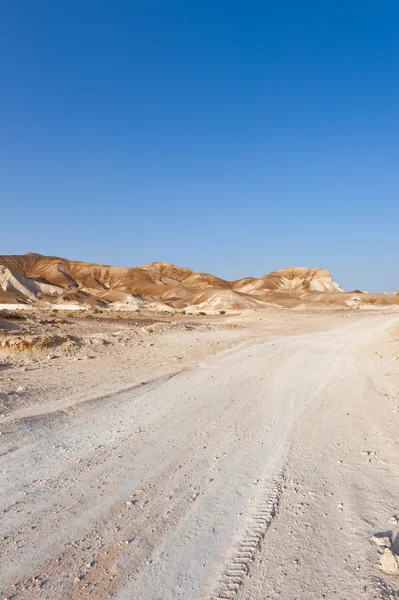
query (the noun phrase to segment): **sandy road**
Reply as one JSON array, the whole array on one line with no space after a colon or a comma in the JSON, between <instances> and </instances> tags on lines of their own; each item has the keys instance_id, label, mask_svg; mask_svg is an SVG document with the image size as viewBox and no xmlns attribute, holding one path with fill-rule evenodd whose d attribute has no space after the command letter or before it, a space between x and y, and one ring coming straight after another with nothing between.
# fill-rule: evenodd
<instances>
[{"instance_id":1,"label":"sandy road","mask_svg":"<svg viewBox=\"0 0 399 600\"><path fill-rule=\"evenodd\" d=\"M43 416L9 421L2 437L0 468L2 482L0 506L2 523L1 592L7 598L155 600L237 598L256 600L267 598L293 599L360 598L394 597L399 586L379 573L377 549L369 542L373 533L394 527L390 519L399 509L397 400L397 365L392 359L395 341L391 331L399 317L382 313L308 334L253 339L179 374Z\"/></svg>"}]
</instances>

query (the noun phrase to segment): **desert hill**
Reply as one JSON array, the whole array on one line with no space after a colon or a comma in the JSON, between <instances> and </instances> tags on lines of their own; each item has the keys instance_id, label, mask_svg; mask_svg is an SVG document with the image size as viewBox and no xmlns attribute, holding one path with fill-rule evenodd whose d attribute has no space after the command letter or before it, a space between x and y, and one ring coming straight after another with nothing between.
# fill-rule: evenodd
<instances>
[{"instance_id":1,"label":"desert hill","mask_svg":"<svg viewBox=\"0 0 399 600\"><path fill-rule=\"evenodd\" d=\"M361 304L399 304L399 296L361 294L357 292L346 293L334 282L330 273L324 269L288 267L257 278L248 277L240 280L228 281L208 273L200 273L168 263L156 262L137 267L121 267L69 260L58 257L30 253L23 255L0 255L0 303L25 303L45 306L50 304L71 305L137 308L144 305L157 310L184 309L194 311L206 310L215 311L232 309L261 308L272 304L294 308L309 303L354 306Z\"/></svg>"},{"instance_id":2,"label":"desert hill","mask_svg":"<svg viewBox=\"0 0 399 600\"><path fill-rule=\"evenodd\" d=\"M259 290L266 291L272 291L299 292L307 290L325 292L341 292L343 291L338 284L334 283L331 274L325 269L287 267L281 270L273 272L258 279L252 278L247 278L234 282L234 288L249 293Z\"/></svg>"}]
</instances>

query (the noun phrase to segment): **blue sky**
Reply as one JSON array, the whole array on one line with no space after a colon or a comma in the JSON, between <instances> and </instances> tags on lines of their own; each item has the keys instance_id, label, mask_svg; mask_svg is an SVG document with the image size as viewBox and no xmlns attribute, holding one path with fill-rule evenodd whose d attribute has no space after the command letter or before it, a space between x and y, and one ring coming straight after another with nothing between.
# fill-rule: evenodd
<instances>
[{"instance_id":1,"label":"blue sky","mask_svg":"<svg viewBox=\"0 0 399 600\"><path fill-rule=\"evenodd\" d=\"M35 252L109 264L135 265L157 260L168 261L231 279L259 275L289 265L330 268L336 280L347 289L361 288L373 291L392 291L399 288L398 224L399 214L399 5L397 1L309 1L175 0L115 2L98 0L4 0L0 5L0 184L1 254Z\"/></svg>"}]
</instances>

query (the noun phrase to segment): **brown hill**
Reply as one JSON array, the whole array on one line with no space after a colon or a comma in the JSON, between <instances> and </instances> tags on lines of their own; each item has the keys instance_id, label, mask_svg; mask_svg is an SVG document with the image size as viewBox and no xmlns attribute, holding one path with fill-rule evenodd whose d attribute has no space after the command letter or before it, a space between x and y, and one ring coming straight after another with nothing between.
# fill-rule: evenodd
<instances>
[{"instance_id":1,"label":"brown hill","mask_svg":"<svg viewBox=\"0 0 399 600\"><path fill-rule=\"evenodd\" d=\"M260 308L272 304L293 307L311 302L348 306L359 305L358 293L345 294L333 280L330 273L324 269L288 267L279 271L275 271L257 279L250 277L234 281L227 281L207 273L199 273L187 268L182 268L169 263L157 262L137 267L117 267L77 261L71 261L63 258L30 253L24 255L10 255L0 256L0 303L20 302L45 306L51 304L74 304L93 307L97 305L136 308L143 305L158 309L185 309L193 311L207 310L216 311L229 309ZM386 297L382 304L393 303ZM370 297L370 301L378 304L378 299ZM388 296L395 299L399 304L399 296ZM368 295L362 294L362 303Z\"/></svg>"},{"instance_id":2,"label":"brown hill","mask_svg":"<svg viewBox=\"0 0 399 600\"><path fill-rule=\"evenodd\" d=\"M338 292L342 291L338 284L334 283L331 274L324 269L287 267L281 270L273 272L258 279L251 278L247 278L240 280L234 282L234 288L250 293L258 290L269 291L301 292L303 291Z\"/></svg>"}]
</instances>

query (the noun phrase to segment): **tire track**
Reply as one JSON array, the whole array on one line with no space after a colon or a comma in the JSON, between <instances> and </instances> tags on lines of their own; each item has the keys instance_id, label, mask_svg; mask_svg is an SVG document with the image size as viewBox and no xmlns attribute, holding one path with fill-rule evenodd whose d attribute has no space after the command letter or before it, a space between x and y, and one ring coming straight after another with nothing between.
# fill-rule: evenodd
<instances>
[{"instance_id":1,"label":"tire track","mask_svg":"<svg viewBox=\"0 0 399 600\"><path fill-rule=\"evenodd\" d=\"M252 566L256 558L262 549L267 532L273 521L278 515L287 476L287 469L288 459L285 459L278 473L271 478L266 485L260 499L257 503L249 523L240 541L236 544L235 549L228 562L222 576L222 582L211 600L234 600L246 580L250 575Z\"/></svg>"}]
</instances>

